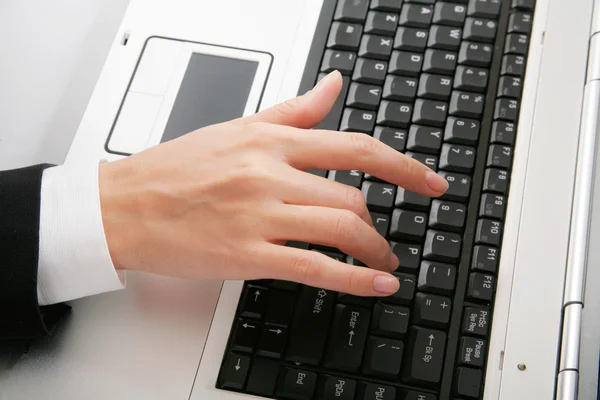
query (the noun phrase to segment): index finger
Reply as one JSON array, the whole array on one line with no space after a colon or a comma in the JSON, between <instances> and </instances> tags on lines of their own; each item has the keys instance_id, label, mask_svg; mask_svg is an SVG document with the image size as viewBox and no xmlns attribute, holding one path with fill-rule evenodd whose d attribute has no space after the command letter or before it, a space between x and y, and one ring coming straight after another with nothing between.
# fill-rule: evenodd
<instances>
[{"instance_id":1,"label":"index finger","mask_svg":"<svg viewBox=\"0 0 600 400\"><path fill-rule=\"evenodd\" d=\"M367 173L416 193L430 197L439 197L448 189L448 182L425 165L403 154L366 134L345 132L318 130L304 130L279 126L275 128L283 134L284 150L287 160L293 167L304 170L315 168L325 170L359 170Z\"/></svg>"}]
</instances>

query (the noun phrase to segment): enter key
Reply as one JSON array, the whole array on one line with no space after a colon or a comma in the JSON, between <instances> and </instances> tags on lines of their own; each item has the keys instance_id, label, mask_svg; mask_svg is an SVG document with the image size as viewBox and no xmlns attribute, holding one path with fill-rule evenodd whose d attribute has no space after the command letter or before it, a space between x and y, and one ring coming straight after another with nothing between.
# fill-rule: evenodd
<instances>
[{"instance_id":1,"label":"enter key","mask_svg":"<svg viewBox=\"0 0 600 400\"><path fill-rule=\"evenodd\" d=\"M339 304L335 307L332 329L327 348L324 364L327 368L349 371L358 371L360 366L367 336L370 318L370 311L365 308L352 306L348 306Z\"/></svg>"}]
</instances>

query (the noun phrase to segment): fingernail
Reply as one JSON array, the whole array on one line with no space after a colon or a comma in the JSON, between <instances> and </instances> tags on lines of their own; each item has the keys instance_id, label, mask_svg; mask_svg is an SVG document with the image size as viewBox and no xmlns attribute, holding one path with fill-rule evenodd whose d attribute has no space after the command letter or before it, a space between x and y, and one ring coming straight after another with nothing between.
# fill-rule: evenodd
<instances>
[{"instance_id":1,"label":"fingernail","mask_svg":"<svg viewBox=\"0 0 600 400\"><path fill-rule=\"evenodd\" d=\"M387 276L379 275L374 277L373 283L373 287L376 291L380 293L391 294L396 292L399 288L399 282L396 278Z\"/></svg>"},{"instance_id":2,"label":"fingernail","mask_svg":"<svg viewBox=\"0 0 600 400\"><path fill-rule=\"evenodd\" d=\"M317 83L313 89L314 90L320 87L323 83L331 78L334 74L339 73L336 69L335 71L330 72L330 73Z\"/></svg>"},{"instance_id":3,"label":"fingernail","mask_svg":"<svg viewBox=\"0 0 600 400\"><path fill-rule=\"evenodd\" d=\"M439 175L431 171L427 171L425 175L426 182L431 189L437 192L444 192L448 189L449 185L445 179Z\"/></svg>"},{"instance_id":4,"label":"fingernail","mask_svg":"<svg viewBox=\"0 0 600 400\"><path fill-rule=\"evenodd\" d=\"M394 271L398 268L400 263L398 258L394 253L390 253L390 263L392 270L393 271Z\"/></svg>"}]
</instances>

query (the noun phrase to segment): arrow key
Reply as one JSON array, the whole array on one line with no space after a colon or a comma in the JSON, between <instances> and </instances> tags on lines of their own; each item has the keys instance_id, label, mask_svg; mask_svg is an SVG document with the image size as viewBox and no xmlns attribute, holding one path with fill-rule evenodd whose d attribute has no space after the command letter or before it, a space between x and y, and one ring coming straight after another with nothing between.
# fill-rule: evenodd
<instances>
[{"instance_id":1,"label":"arrow key","mask_svg":"<svg viewBox=\"0 0 600 400\"><path fill-rule=\"evenodd\" d=\"M284 327L267 324L263 327L257 349L257 354L262 356L279 359L282 356L286 342L287 336L287 328Z\"/></svg>"},{"instance_id":2,"label":"arrow key","mask_svg":"<svg viewBox=\"0 0 600 400\"><path fill-rule=\"evenodd\" d=\"M258 328L257 323L248 321L246 321L239 319L234 330L234 331L231 349L234 351L244 352L248 353L252 353L254 349L258 336Z\"/></svg>"},{"instance_id":3,"label":"arrow key","mask_svg":"<svg viewBox=\"0 0 600 400\"><path fill-rule=\"evenodd\" d=\"M244 293L242 296L241 307L241 311L240 315L243 317L258 319L261 318L265 310L267 303L267 294L268 290L263 288L254 286L249 284L245 289Z\"/></svg>"},{"instance_id":4,"label":"arrow key","mask_svg":"<svg viewBox=\"0 0 600 400\"><path fill-rule=\"evenodd\" d=\"M242 390L244 387L250 363L250 357L229 353L227 356L219 375L218 382L218 387L238 390Z\"/></svg>"}]
</instances>

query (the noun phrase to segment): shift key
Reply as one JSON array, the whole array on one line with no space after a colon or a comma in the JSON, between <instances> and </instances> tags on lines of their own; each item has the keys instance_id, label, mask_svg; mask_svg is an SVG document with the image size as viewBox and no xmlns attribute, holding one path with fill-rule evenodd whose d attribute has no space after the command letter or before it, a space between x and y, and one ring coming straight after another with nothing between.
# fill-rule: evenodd
<instances>
[{"instance_id":1,"label":"shift key","mask_svg":"<svg viewBox=\"0 0 600 400\"><path fill-rule=\"evenodd\" d=\"M343 84L340 93L331 110L327 115L314 129L332 130L336 131L339 130L339 126L345 102L349 87L350 81L348 77L343 77ZM326 75L324 74L320 74L317 80L321 81Z\"/></svg>"},{"instance_id":2,"label":"shift key","mask_svg":"<svg viewBox=\"0 0 600 400\"><path fill-rule=\"evenodd\" d=\"M335 369L349 371L357 371L360 367L368 331L370 318L370 311L366 308L338 304L335 309L335 313L332 324L332 331L330 335L326 354L324 362L325 367Z\"/></svg>"},{"instance_id":3,"label":"shift key","mask_svg":"<svg viewBox=\"0 0 600 400\"><path fill-rule=\"evenodd\" d=\"M296 310L290 333L286 355L286 360L294 362L315 365L319 364L322 357L327 335L328 328L336 298L336 292L307 286L303 286L297 304Z\"/></svg>"}]
</instances>

